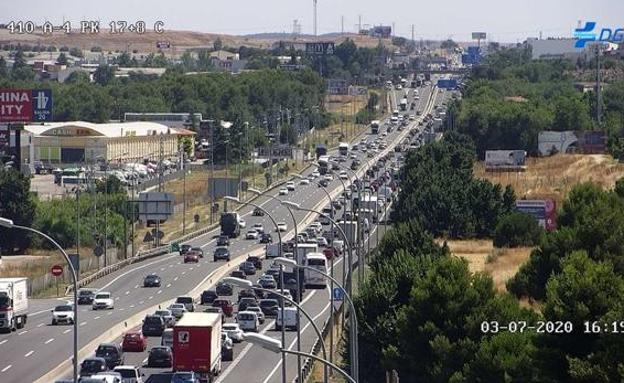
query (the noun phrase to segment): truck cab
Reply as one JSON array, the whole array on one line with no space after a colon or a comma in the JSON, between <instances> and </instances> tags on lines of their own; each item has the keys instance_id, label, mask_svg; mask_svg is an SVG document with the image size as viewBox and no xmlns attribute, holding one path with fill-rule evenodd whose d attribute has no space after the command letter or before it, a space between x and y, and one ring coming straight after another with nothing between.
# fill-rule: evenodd
<instances>
[{"instance_id":1,"label":"truck cab","mask_svg":"<svg viewBox=\"0 0 624 383\"><path fill-rule=\"evenodd\" d=\"M14 331L23 328L27 321L28 311L27 278L0 278L0 330L9 331Z\"/></svg>"}]
</instances>

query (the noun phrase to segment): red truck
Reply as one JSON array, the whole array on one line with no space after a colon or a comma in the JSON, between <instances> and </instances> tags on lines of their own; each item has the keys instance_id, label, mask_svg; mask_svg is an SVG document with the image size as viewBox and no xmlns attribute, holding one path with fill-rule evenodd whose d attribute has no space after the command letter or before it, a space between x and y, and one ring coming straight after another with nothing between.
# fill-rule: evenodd
<instances>
[{"instance_id":1,"label":"red truck","mask_svg":"<svg viewBox=\"0 0 624 383\"><path fill-rule=\"evenodd\" d=\"M220 314L199 312L187 312L182 317L175 325L173 329L173 371L193 371L201 377L202 381L210 382L221 372L221 355L222 323Z\"/></svg>"}]
</instances>

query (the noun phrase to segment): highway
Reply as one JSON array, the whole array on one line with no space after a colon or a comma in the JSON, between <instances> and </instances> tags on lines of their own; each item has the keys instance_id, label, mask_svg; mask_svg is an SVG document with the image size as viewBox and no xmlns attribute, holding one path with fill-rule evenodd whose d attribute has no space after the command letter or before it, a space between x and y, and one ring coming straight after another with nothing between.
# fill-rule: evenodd
<instances>
[{"instance_id":1,"label":"highway","mask_svg":"<svg viewBox=\"0 0 624 383\"><path fill-rule=\"evenodd\" d=\"M98 344L93 341L110 341L136 325L145 314L150 313L159 305L165 307L178 296L191 294L196 297L204 290L216 283L220 277L229 274L225 262L212 262L212 255L219 230L215 229L186 243L195 246L201 246L207 255L197 264L184 264L178 254L165 255L128 267L99 280L88 287L111 292L115 300L115 309L108 311L92 311L89 305L79 307L80 360L92 354ZM49 310L60 301L53 300L34 303L26 328L10 334L0 334L0 381L5 383L41 381L48 383L59 377L48 374L52 371L65 375L70 372L72 348L72 326L50 326L51 316ZM233 362L224 363L219 382L249 382L252 375L255 382L278 382L280 377L280 356L243 343L235 346L235 358ZM326 194L315 185L299 185L297 181L296 190L279 198L296 202L307 208L321 209L326 200ZM321 326L326 319L329 306L328 290L309 290L305 297L304 306ZM233 268L250 254L263 254L264 245L240 237L232 241L229 249L233 256L229 268ZM260 204L279 221L287 222L289 230L282 240L292 237L293 233L291 220L285 209L271 199L260 197L255 202ZM246 207L240 211L247 223L248 228L257 223L262 223L267 231L273 231L273 227L268 217L251 217L251 208ZM162 288L142 288L143 277L151 273L157 273L163 280ZM426 102L431 94L431 88L421 88L417 109L423 111L423 116L428 113L432 105ZM311 327L304 320L303 349L308 352L315 339ZM389 150L404 137L409 129L395 130L386 137ZM302 230L317 217L300 212L294 212ZM290 356L287 360L288 377L291 381L296 375L296 358ZM125 362L139 365L146 357L145 353L135 355L128 353ZM335 178L327 188L337 194L342 191L342 184ZM290 332L287 339L287 346L294 348L295 332ZM392 91L392 105L397 105L398 96ZM268 330L272 327L268 319L263 329ZM420 118L410 123L410 127L416 127ZM342 265L336 265L340 271L336 275L342 275ZM279 333L268 331L269 335L277 337ZM366 156L361 152L354 152L360 158ZM312 170L307 170L304 175L310 174ZM150 343L155 343L156 339L150 339ZM148 368L145 375L151 375Z\"/></svg>"}]
</instances>

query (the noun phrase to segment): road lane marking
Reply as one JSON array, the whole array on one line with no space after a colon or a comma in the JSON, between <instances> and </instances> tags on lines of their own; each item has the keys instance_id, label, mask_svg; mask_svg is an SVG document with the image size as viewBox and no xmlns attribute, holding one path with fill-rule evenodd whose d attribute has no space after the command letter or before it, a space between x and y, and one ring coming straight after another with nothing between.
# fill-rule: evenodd
<instances>
[{"instance_id":1,"label":"road lane marking","mask_svg":"<svg viewBox=\"0 0 624 383\"><path fill-rule=\"evenodd\" d=\"M157 294L161 294L162 292L162 290L158 290L157 293Z\"/></svg>"},{"instance_id":2,"label":"road lane marking","mask_svg":"<svg viewBox=\"0 0 624 383\"><path fill-rule=\"evenodd\" d=\"M43 326L45 324L43 323L40 324L36 326L38 328Z\"/></svg>"},{"instance_id":3,"label":"road lane marking","mask_svg":"<svg viewBox=\"0 0 624 383\"><path fill-rule=\"evenodd\" d=\"M139 287L138 283L137 285L135 285L134 289L135 287L135 289L139 288Z\"/></svg>"},{"instance_id":4,"label":"road lane marking","mask_svg":"<svg viewBox=\"0 0 624 383\"><path fill-rule=\"evenodd\" d=\"M71 329L67 329L63 331L63 334L66 334L70 332L71 331L73 330Z\"/></svg>"},{"instance_id":5,"label":"road lane marking","mask_svg":"<svg viewBox=\"0 0 624 383\"><path fill-rule=\"evenodd\" d=\"M25 330L19 333L18 334L18 335L22 335L23 334L28 333L29 330Z\"/></svg>"},{"instance_id":6,"label":"road lane marking","mask_svg":"<svg viewBox=\"0 0 624 383\"><path fill-rule=\"evenodd\" d=\"M170 288L171 287L171 283L170 283L166 285L166 288Z\"/></svg>"},{"instance_id":7,"label":"road lane marking","mask_svg":"<svg viewBox=\"0 0 624 383\"><path fill-rule=\"evenodd\" d=\"M139 302L139 305L145 304L144 303L143 299L142 301Z\"/></svg>"},{"instance_id":8,"label":"road lane marking","mask_svg":"<svg viewBox=\"0 0 624 383\"><path fill-rule=\"evenodd\" d=\"M131 292L127 291L126 290L125 295L129 295L129 293Z\"/></svg>"},{"instance_id":9,"label":"road lane marking","mask_svg":"<svg viewBox=\"0 0 624 383\"><path fill-rule=\"evenodd\" d=\"M174 281L177 281L178 279L177 275L174 279Z\"/></svg>"},{"instance_id":10,"label":"road lane marking","mask_svg":"<svg viewBox=\"0 0 624 383\"><path fill-rule=\"evenodd\" d=\"M134 308L136 306L134 305L130 305L130 308Z\"/></svg>"},{"instance_id":11,"label":"road lane marking","mask_svg":"<svg viewBox=\"0 0 624 383\"><path fill-rule=\"evenodd\" d=\"M109 316L110 316L114 313L110 312L106 315Z\"/></svg>"},{"instance_id":12,"label":"road lane marking","mask_svg":"<svg viewBox=\"0 0 624 383\"><path fill-rule=\"evenodd\" d=\"M54 341L54 338L52 338L48 339L48 340L44 342L44 344L48 344Z\"/></svg>"},{"instance_id":13,"label":"road lane marking","mask_svg":"<svg viewBox=\"0 0 624 383\"><path fill-rule=\"evenodd\" d=\"M149 296L148 299L149 300L153 299L153 296Z\"/></svg>"},{"instance_id":14,"label":"road lane marking","mask_svg":"<svg viewBox=\"0 0 624 383\"><path fill-rule=\"evenodd\" d=\"M30 351L23 356L26 358L33 354L35 352L32 350Z\"/></svg>"},{"instance_id":15,"label":"road lane marking","mask_svg":"<svg viewBox=\"0 0 624 383\"><path fill-rule=\"evenodd\" d=\"M97 316L92 319L96 320L102 318L99 316Z\"/></svg>"},{"instance_id":16,"label":"road lane marking","mask_svg":"<svg viewBox=\"0 0 624 383\"><path fill-rule=\"evenodd\" d=\"M9 340L6 339L2 341L0 341L0 345L1 345L7 342Z\"/></svg>"},{"instance_id":17,"label":"road lane marking","mask_svg":"<svg viewBox=\"0 0 624 383\"><path fill-rule=\"evenodd\" d=\"M9 365L7 366L1 370L0 371L1 372L5 372L11 368L12 366L13 365Z\"/></svg>"},{"instance_id":18,"label":"road lane marking","mask_svg":"<svg viewBox=\"0 0 624 383\"><path fill-rule=\"evenodd\" d=\"M88 322L82 322L78 325L81 326L87 325L85 324Z\"/></svg>"}]
</instances>

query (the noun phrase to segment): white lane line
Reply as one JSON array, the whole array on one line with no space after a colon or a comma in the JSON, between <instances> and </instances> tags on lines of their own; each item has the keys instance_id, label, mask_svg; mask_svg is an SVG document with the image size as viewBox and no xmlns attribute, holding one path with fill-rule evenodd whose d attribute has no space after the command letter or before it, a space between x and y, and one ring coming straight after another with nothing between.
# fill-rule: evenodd
<instances>
[{"instance_id":1,"label":"white lane line","mask_svg":"<svg viewBox=\"0 0 624 383\"><path fill-rule=\"evenodd\" d=\"M180 274L185 275L186 273L186 271L184 271ZM176 278L177 278L177 277L176 276ZM175 280L175 279L174 278L174 280Z\"/></svg>"},{"instance_id":2,"label":"white lane line","mask_svg":"<svg viewBox=\"0 0 624 383\"><path fill-rule=\"evenodd\" d=\"M78 325L81 326L87 325L85 324L88 322L82 322Z\"/></svg>"},{"instance_id":3,"label":"white lane line","mask_svg":"<svg viewBox=\"0 0 624 383\"><path fill-rule=\"evenodd\" d=\"M135 285L134 289L135 287L135 289L139 288L139 287L138 283L137 285Z\"/></svg>"},{"instance_id":4,"label":"white lane line","mask_svg":"<svg viewBox=\"0 0 624 383\"><path fill-rule=\"evenodd\" d=\"M48 339L48 340L44 342L44 344L48 344L54 341L54 338L52 338Z\"/></svg>"},{"instance_id":5,"label":"white lane line","mask_svg":"<svg viewBox=\"0 0 624 383\"><path fill-rule=\"evenodd\" d=\"M38 328L43 326L45 324L43 323L40 324L36 326Z\"/></svg>"},{"instance_id":6,"label":"white lane line","mask_svg":"<svg viewBox=\"0 0 624 383\"><path fill-rule=\"evenodd\" d=\"M125 295L129 295L129 293L131 292L127 291L126 290Z\"/></svg>"},{"instance_id":7,"label":"white lane line","mask_svg":"<svg viewBox=\"0 0 624 383\"><path fill-rule=\"evenodd\" d=\"M142 365L143 364L147 363L148 359L147 357L142 361Z\"/></svg>"},{"instance_id":8,"label":"white lane line","mask_svg":"<svg viewBox=\"0 0 624 383\"><path fill-rule=\"evenodd\" d=\"M112 314L112 312L110 312L106 315L109 316L113 315Z\"/></svg>"},{"instance_id":9,"label":"white lane line","mask_svg":"<svg viewBox=\"0 0 624 383\"><path fill-rule=\"evenodd\" d=\"M139 306L140 305L144 304L144 300L143 300L139 302Z\"/></svg>"},{"instance_id":10,"label":"white lane line","mask_svg":"<svg viewBox=\"0 0 624 383\"><path fill-rule=\"evenodd\" d=\"M149 296L148 299L149 300L153 299L153 296Z\"/></svg>"},{"instance_id":11,"label":"white lane line","mask_svg":"<svg viewBox=\"0 0 624 383\"><path fill-rule=\"evenodd\" d=\"M124 311L125 309L124 308L120 308L119 311Z\"/></svg>"},{"instance_id":12,"label":"white lane line","mask_svg":"<svg viewBox=\"0 0 624 383\"><path fill-rule=\"evenodd\" d=\"M171 283L170 283L166 285L166 288L170 288L171 287Z\"/></svg>"},{"instance_id":13,"label":"white lane line","mask_svg":"<svg viewBox=\"0 0 624 383\"><path fill-rule=\"evenodd\" d=\"M102 318L99 316L97 316L92 319L96 320Z\"/></svg>"},{"instance_id":14,"label":"white lane line","mask_svg":"<svg viewBox=\"0 0 624 383\"><path fill-rule=\"evenodd\" d=\"M157 294L161 294L162 292L162 290L158 290L157 293Z\"/></svg>"},{"instance_id":15,"label":"white lane line","mask_svg":"<svg viewBox=\"0 0 624 383\"><path fill-rule=\"evenodd\" d=\"M163 271L166 269L163 267L159 269L162 271Z\"/></svg>"},{"instance_id":16,"label":"white lane line","mask_svg":"<svg viewBox=\"0 0 624 383\"><path fill-rule=\"evenodd\" d=\"M19 333L18 334L18 335L22 335L23 334L28 333L29 330L25 330Z\"/></svg>"},{"instance_id":17,"label":"white lane line","mask_svg":"<svg viewBox=\"0 0 624 383\"><path fill-rule=\"evenodd\" d=\"M116 296L115 300L119 300L121 298L117 297Z\"/></svg>"},{"instance_id":18,"label":"white lane line","mask_svg":"<svg viewBox=\"0 0 624 383\"><path fill-rule=\"evenodd\" d=\"M157 263L159 263L176 257L176 255L172 255L143 265L137 267L129 270L121 274L105 285L101 287L98 291L102 291L104 290L117 281L130 273L146 267L148 267Z\"/></svg>"},{"instance_id":19,"label":"white lane line","mask_svg":"<svg viewBox=\"0 0 624 383\"><path fill-rule=\"evenodd\" d=\"M26 358L33 354L35 352L32 350L30 351L23 356Z\"/></svg>"},{"instance_id":20,"label":"white lane line","mask_svg":"<svg viewBox=\"0 0 624 383\"><path fill-rule=\"evenodd\" d=\"M174 266L173 264L168 266L171 268L175 267Z\"/></svg>"},{"instance_id":21,"label":"white lane line","mask_svg":"<svg viewBox=\"0 0 624 383\"><path fill-rule=\"evenodd\" d=\"M178 279L177 275L174 279L174 281L177 281Z\"/></svg>"},{"instance_id":22,"label":"white lane line","mask_svg":"<svg viewBox=\"0 0 624 383\"><path fill-rule=\"evenodd\" d=\"M70 332L71 331L73 330L71 329L67 329L63 331L63 334L66 334Z\"/></svg>"},{"instance_id":23,"label":"white lane line","mask_svg":"<svg viewBox=\"0 0 624 383\"><path fill-rule=\"evenodd\" d=\"M134 308L136 306L134 305L130 305L130 308Z\"/></svg>"},{"instance_id":24,"label":"white lane line","mask_svg":"<svg viewBox=\"0 0 624 383\"><path fill-rule=\"evenodd\" d=\"M13 365L9 365L7 366L1 370L0 371L1 372L3 373L10 369L12 366Z\"/></svg>"},{"instance_id":25,"label":"white lane line","mask_svg":"<svg viewBox=\"0 0 624 383\"><path fill-rule=\"evenodd\" d=\"M6 339L2 341L0 341L0 345L1 345L7 342L9 340Z\"/></svg>"}]
</instances>

